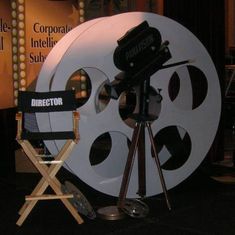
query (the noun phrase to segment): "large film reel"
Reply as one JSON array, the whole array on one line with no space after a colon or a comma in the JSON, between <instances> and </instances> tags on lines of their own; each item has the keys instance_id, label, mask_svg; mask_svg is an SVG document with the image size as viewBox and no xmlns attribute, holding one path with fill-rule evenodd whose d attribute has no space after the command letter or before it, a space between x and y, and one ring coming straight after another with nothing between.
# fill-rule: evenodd
<instances>
[{"instance_id":1,"label":"large film reel","mask_svg":"<svg viewBox=\"0 0 235 235\"><path fill-rule=\"evenodd\" d=\"M113 52L117 45L117 40L123 36L128 30L146 20L151 27L156 27L160 32L163 40L168 40L172 58L166 63L174 63L184 60L194 60L192 64L177 66L158 71L151 78L151 86L153 91L160 88L163 99L159 108L153 100L152 105L158 112L158 119L151 124L159 150L159 155L167 188L169 189L177 185L189 176L199 165L206 155L214 139L218 126L221 107L221 97L218 77L212 61L205 48L195 36L183 26L168 18L150 13L132 12L99 19L80 25L69 33L54 47L44 63L37 82L37 91L54 90L64 90L71 76L78 70L83 69L89 76L92 89L89 99L79 110L81 116L80 129L81 140L74 150L71 156L66 162L66 167L86 183L98 191L114 196L118 196L125 164L128 152L128 142L131 138L133 128L120 116L120 106L123 96L118 100L111 100L103 107L99 101L99 95L105 83L113 81L116 74L120 72L113 64ZM146 176L147 196L159 194L162 190L157 170L152 158L149 140L146 138ZM90 159L91 149L94 144L102 135L109 133L111 146L106 157L102 162L92 165ZM40 130L48 129L57 130L66 129L68 124L66 115L38 115L37 119ZM138 183L137 166L135 161L130 181L127 197L137 197ZM62 145L61 141L45 143L51 152L56 152ZM54 60L54 55L61 50L60 54Z\"/></svg>"}]
</instances>

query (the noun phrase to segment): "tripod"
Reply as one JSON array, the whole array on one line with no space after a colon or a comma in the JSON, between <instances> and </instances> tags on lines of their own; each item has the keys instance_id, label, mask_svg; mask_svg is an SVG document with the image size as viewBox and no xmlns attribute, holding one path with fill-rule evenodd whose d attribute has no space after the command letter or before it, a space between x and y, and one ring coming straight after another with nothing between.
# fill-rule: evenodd
<instances>
[{"instance_id":1,"label":"tripod","mask_svg":"<svg viewBox=\"0 0 235 235\"><path fill-rule=\"evenodd\" d=\"M145 154L145 128L147 127L152 149L153 150L152 157L153 157L157 167L160 179L161 184L165 197L168 209L171 210L171 207L167 191L165 182L161 168L160 163L157 152L151 127L151 122L156 120L156 116L150 115L148 114L149 102L150 78L142 82L140 86L139 107L139 114L134 114L130 117L136 121L135 126L133 133L130 147L124 172L123 176L117 205L119 209L123 209L125 205L125 201L132 169L134 162L136 150L138 149L138 176L139 188L137 193L140 197L144 197L146 194L146 183ZM160 94L158 94L160 98L159 101L160 102L162 98Z\"/></svg>"}]
</instances>

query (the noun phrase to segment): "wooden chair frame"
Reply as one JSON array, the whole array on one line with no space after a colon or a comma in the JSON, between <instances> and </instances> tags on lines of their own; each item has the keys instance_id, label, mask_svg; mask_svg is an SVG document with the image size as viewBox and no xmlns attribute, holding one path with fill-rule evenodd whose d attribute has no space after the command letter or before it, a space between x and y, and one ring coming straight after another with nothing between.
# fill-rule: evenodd
<instances>
[{"instance_id":1,"label":"wooden chair frame","mask_svg":"<svg viewBox=\"0 0 235 235\"><path fill-rule=\"evenodd\" d=\"M77 111L73 111L73 130L75 135L75 139L67 139L65 143L59 152L52 161L42 161L45 156L44 154L39 154L32 145L29 140L23 139L21 138L22 132L23 115L21 111L16 114L17 126L17 134L16 139L24 151L26 155L33 164L42 175L41 179L35 188L29 196L25 196L25 202L21 208L18 212L20 216L16 223L19 226L21 226L36 204L40 200L49 200L60 199L65 206L79 224L83 224L83 220L77 211L72 205L68 199L73 198L73 194L64 194L61 190L61 184L56 177L57 172L59 171L62 166L64 162L70 155L75 145L78 143L79 139L78 128L79 114ZM51 187L55 194L43 194L49 185Z\"/></svg>"}]
</instances>

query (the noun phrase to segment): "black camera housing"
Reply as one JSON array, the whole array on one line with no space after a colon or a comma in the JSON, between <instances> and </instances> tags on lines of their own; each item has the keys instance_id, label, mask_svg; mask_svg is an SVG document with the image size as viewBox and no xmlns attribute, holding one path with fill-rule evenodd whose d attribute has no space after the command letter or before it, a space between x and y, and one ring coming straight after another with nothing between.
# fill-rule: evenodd
<instances>
[{"instance_id":1,"label":"black camera housing","mask_svg":"<svg viewBox=\"0 0 235 235\"><path fill-rule=\"evenodd\" d=\"M156 28L150 27L147 21L143 21L142 23L135 27L131 29L121 38L117 41L118 45L114 52L113 58L115 66L122 71L115 76L115 80L111 83L106 85L105 87L109 94L111 98L117 99L122 92L140 84L142 82L147 79L150 79L150 76L162 68L162 65L171 58L171 54L168 47L169 41L162 43L161 34Z\"/></svg>"}]
</instances>

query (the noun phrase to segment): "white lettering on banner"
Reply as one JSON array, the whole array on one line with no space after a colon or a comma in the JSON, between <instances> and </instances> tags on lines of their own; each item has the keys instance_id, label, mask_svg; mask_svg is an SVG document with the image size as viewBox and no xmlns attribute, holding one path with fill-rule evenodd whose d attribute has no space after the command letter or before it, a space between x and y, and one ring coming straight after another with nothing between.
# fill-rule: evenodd
<instances>
[{"instance_id":1,"label":"white lettering on banner","mask_svg":"<svg viewBox=\"0 0 235 235\"><path fill-rule=\"evenodd\" d=\"M45 99L32 99L31 102L31 106L34 107L39 107L56 106L63 105L63 101L61 97L57 98L53 98Z\"/></svg>"}]
</instances>

